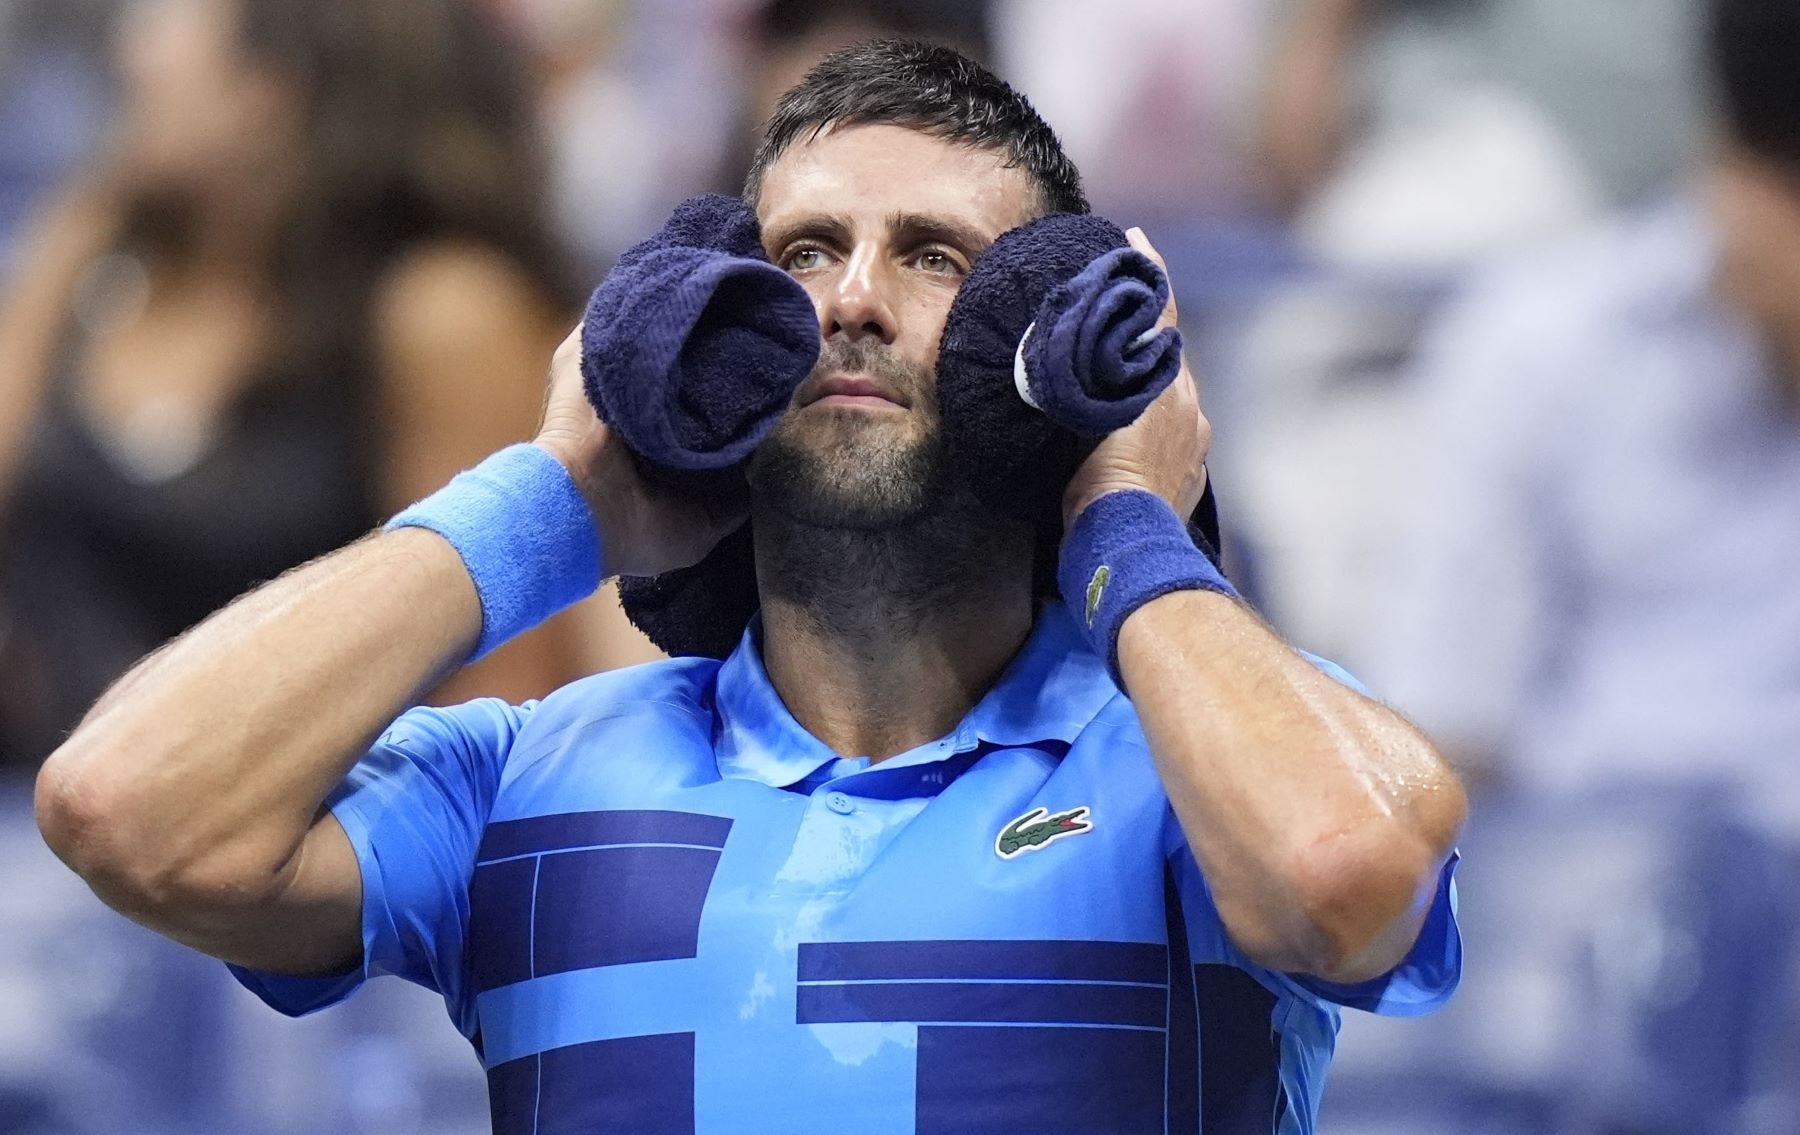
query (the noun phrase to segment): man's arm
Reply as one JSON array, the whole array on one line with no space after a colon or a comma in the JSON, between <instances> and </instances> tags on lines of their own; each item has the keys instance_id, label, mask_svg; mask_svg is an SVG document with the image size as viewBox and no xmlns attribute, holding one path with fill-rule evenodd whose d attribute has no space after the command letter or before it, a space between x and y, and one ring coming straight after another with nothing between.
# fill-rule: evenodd
<instances>
[{"instance_id":1,"label":"man's arm","mask_svg":"<svg viewBox=\"0 0 1800 1135\"><path fill-rule=\"evenodd\" d=\"M1178 590L1143 604L1123 620L1117 643L1119 668L1175 811L1231 939L1258 964L1347 984L1379 976L1401 961L1417 937L1467 809L1460 782L1428 740L1399 714L1335 681L1279 639L1236 599L1210 591ZM1186 366L1177 380L1138 422L1106 439L1072 479L1064 505L1070 529L1084 510L1111 491L1149 490L1187 516L1201 497L1210 432ZM1134 229L1132 243L1154 257L1148 242ZM1164 321L1176 319L1172 299Z\"/></svg>"},{"instance_id":2,"label":"man's arm","mask_svg":"<svg viewBox=\"0 0 1800 1135\"><path fill-rule=\"evenodd\" d=\"M1239 947L1262 965L1350 984L1378 976L1401 962L1417 937L1465 814L1459 781L1427 740L1399 715L1333 679L1280 640L1236 600L1206 591L1178 591L1147 603L1125 621L1118 644L1121 668L1167 792L1225 925Z\"/></svg>"},{"instance_id":3,"label":"man's arm","mask_svg":"<svg viewBox=\"0 0 1800 1135\"><path fill-rule=\"evenodd\" d=\"M240 600L140 664L106 695L39 773L36 802L39 824L52 848L112 906L153 928L228 961L287 972L325 972L345 968L361 956L360 877L347 837L319 806L383 728L471 650L482 625L474 587L454 548L433 533L412 529L376 535L286 576Z\"/></svg>"},{"instance_id":4,"label":"man's arm","mask_svg":"<svg viewBox=\"0 0 1800 1135\"><path fill-rule=\"evenodd\" d=\"M52 848L110 904L146 925L229 961L285 973L320 973L345 969L361 958L360 871L346 835L320 806L381 731L443 675L468 657L484 626L478 591L455 548L432 531L401 529L369 537L253 592L142 662L106 695L39 773L36 802L39 825ZM558 350L538 443L572 473L604 536L603 571L652 574L698 560L731 523L644 486L623 446L598 422L581 393L578 334Z\"/></svg>"}]
</instances>

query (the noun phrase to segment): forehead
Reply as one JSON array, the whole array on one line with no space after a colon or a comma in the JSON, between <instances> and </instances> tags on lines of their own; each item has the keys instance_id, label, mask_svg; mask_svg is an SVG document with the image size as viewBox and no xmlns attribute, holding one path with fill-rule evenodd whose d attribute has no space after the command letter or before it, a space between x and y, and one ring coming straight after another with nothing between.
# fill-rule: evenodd
<instances>
[{"instance_id":1,"label":"forehead","mask_svg":"<svg viewBox=\"0 0 1800 1135\"><path fill-rule=\"evenodd\" d=\"M766 231L823 214L876 221L902 212L954 219L994 237L1023 223L1036 213L1037 195L1029 174L1021 167L1007 167L1001 153L949 141L906 127L884 124L830 128L813 139L795 142L764 174L758 206L759 219Z\"/></svg>"}]
</instances>

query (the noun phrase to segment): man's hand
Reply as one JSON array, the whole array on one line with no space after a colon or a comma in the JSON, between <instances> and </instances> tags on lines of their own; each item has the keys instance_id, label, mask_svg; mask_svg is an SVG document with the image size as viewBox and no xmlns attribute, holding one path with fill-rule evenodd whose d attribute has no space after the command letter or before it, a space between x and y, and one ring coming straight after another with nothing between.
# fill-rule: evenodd
<instances>
[{"instance_id":1,"label":"man's hand","mask_svg":"<svg viewBox=\"0 0 1800 1135\"><path fill-rule=\"evenodd\" d=\"M1129 489L1146 489L1165 499L1181 517L1190 516L1205 492L1205 462L1211 439L1211 428L1201 409L1195 379L1185 357L1179 375L1135 423L1106 437L1073 475L1064 495L1065 529L1071 525L1084 508L1106 492ZM1132 246L1148 256L1167 272L1167 266L1140 229L1132 228L1127 234ZM1157 327L1176 326L1177 307L1173 291Z\"/></svg>"},{"instance_id":2,"label":"man's hand","mask_svg":"<svg viewBox=\"0 0 1800 1135\"><path fill-rule=\"evenodd\" d=\"M695 564L744 520L747 512L715 513L700 503L645 481L633 456L615 432L602 423L584 394L581 370L581 332L579 326L559 346L552 363L544 414L535 442L558 459L569 471L589 502L602 537L602 575L654 575Z\"/></svg>"}]
</instances>

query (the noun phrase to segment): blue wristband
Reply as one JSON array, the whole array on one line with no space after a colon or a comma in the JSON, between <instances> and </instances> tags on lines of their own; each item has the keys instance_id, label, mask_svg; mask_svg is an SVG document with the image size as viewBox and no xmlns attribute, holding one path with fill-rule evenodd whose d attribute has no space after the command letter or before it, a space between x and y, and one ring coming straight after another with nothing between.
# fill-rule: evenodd
<instances>
[{"instance_id":1,"label":"blue wristband","mask_svg":"<svg viewBox=\"0 0 1800 1135\"><path fill-rule=\"evenodd\" d=\"M460 473L441 490L398 513L384 528L420 527L438 533L456 549L473 580L481 605L484 629L470 662L594 592L601 579L599 536L590 507L567 470L552 454L534 444L516 444L494 454L473 469Z\"/></svg>"},{"instance_id":2,"label":"blue wristband","mask_svg":"<svg viewBox=\"0 0 1800 1135\"><path fill-rule=\"evenodd\" d=\"M1181 519L1163 499L1148 491L1134 490L1105 493L1082 511L1063 541L1058 570L1058 586L1095 652L1105 659L1115 682L1123 686L1117 655L1117 637L1126 618L1145 603L1176 590L1203 589L1238 598L1238 592L1193 541Z\"/></svg>"}]
</instances>

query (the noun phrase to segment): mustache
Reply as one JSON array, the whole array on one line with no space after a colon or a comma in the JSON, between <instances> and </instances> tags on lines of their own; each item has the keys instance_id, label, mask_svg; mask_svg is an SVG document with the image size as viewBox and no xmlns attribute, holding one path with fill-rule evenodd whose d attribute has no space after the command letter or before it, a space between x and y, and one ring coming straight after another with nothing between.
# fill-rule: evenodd
<instances>
[{"instance_id":1,"label":"mustache","mask_svg":"<svg viewBox=\"0 0 1800 1135\"><path fill-rule=\"evenodd\" d=\"M929 399L934 385L930 368L907 362L893 355L886 346L878 341L865 339L852 341L837 340L826 343L807 381L813 383L844 372L866 374L906 396L916 404Z\"/></svg>"}]
</instances>

